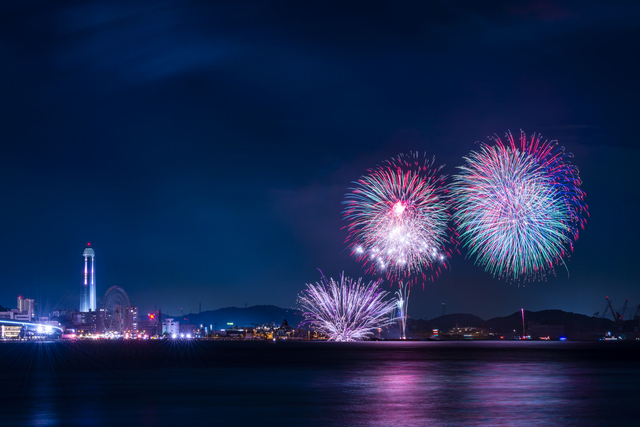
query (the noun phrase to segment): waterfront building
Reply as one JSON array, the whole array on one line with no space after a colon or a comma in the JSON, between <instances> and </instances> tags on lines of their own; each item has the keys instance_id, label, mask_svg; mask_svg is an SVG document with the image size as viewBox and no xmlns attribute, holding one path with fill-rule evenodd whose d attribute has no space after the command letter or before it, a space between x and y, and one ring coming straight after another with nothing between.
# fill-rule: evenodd
<instances>
[{"instance_id":1,"label":"waterfront building","mask_svg":"<svg viewBox=\"0 0 640 427\"><path fill-rule=\"evenodd\" d=\"M151 313L147 316L141 317L138 318L138 334L143 336L145 335L149 336L158 335L158 327L160 324L158 317L156 313Z\"/></svg>"},{"instance_id":2,"label":"waterfront building","mask_svg":"<svg viewBox=\"0 0 640 427\"><path fill-rule=\"evenodd\" d=\"M164 335L165 333L171 336L175 334L175 335L179 335L180 331L180 327L179 322L174 320L174 318L166 318L162 323L162 334Z\"/></svg>"},{"instance_id":3,"label":"waterfront building","mask_svg":"<svg viewBox=\"0 0 640 427\"><path fill-rule=\"evenodd\" d=\"M71 320L73 324L73 325L77 326L82 325L87 323L88 318L88 314L89 313L83 312L74 311L71 315Z\"/></svg>"},{"instance_id":4,"label":"waterfront building","mask_svg":"<svg viewBox=\"0 0 640 427\"><path fill-rule=\"evenodd\" d=\"M1 339L15 339L19 337L22 330L22 326L16 325L0 325L0 335Z\"/></svg>"},{"instance_id":5,"label":"waterfront building","mask_svg":"<svg viewBox=\"0 0 640 427\"><path fill-rule=\"evenodd\" d=\"M138 307L133 306L125 307L124 317L126 318L126 324L128 325L125 332L131 335L138 335Z\"/></svg>"},{"instance_id":6,"label":"waterfront building","mask_svg":"<svg viewBox=\"0 0 640 427\"><path fill-rule=\"evenodd\" d=\"M25 314L29 315L30 321L34 317L35 309L35 303L34 299L29 299L21 297L23 296L18 296L17 301L17 310Z\"/></svg>"},{"instance_id":7,"label":"waterfront building","mask_svg":"<svg viewBox=\"0 0 640 427\"><path fill-rule=\"evenodd\" d=\"M18 321L22 321L31 322L32 318L31 314L24 313L18 309L12 309L4 312L0 312L0 319L5 319Z\"/></svg>"}]
</instances>

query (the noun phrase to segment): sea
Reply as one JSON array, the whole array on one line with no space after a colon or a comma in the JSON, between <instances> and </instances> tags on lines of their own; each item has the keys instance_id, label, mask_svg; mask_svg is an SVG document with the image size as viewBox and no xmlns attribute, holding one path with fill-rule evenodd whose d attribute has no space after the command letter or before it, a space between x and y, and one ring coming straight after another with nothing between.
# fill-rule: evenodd
<instances>
[{"instance_id":1,"label":"sea","mask_svg":"<svg viewBox=\"0 0 640 427\"><path fill-rule=\"evenodd\" d=\"M490 426L557 425L579 426L640 425L640 342L591 342L469 341L465 342L405 341L342 343L329 342L163 341L130 341L0 342L0 426L409 426Z\"/></svg>"}]
</instances>

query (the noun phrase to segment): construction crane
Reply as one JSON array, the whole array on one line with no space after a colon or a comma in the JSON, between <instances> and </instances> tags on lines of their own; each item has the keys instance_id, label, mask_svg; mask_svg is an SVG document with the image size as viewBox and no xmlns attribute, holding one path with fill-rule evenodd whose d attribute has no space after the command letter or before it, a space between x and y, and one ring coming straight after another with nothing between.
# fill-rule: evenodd
<instances>
[{"instance_id":1,"label":"construction crane","mask_svg":"<svg viewBox=\"0 0 640 427\"><path fill-rule=\"evenodd\" d=\"M624 321L623 317L625 312L628 305L628 297L626 300L621 314L618 312L614 311L611 302L607 296L607 301L608 307L609 309L612 314L615 324L614 328L618 330L618 331L622 331L623 327L623 321ZM606 308L605 311L606 313Z\"/></svg>"},{"instance_id":2,"label":"construction crane","mask_svg":"<svg viewBox=\"0 0 640 427\"><path fill-rule=\"evenodd\" d=\"M606 304L604 309L598 312L594 313L594 316L598 319L596 323L596 330L599 334L602 320L603 319L604 319L608 310L610 306L610 302L608 296L606 298Z\"/></svg>"},{"instance_id":3,"label":"construction crane","mask_svg":"<svg viewBox=\"0 0 640 427\"><path fill-rule=\"evenodd\" d=\"M617 317L615 312L612 307L611 303L611 299L610 301L607 295L606 299L608 306L607 308L611 311L614 322L618 323L617 322ZM606 312L606 307L605 309L605 314Z\"/></svg>"},{"instance_id":4,"label":"construction crane","mask_svg":"<svg viewBox=\"0 0 640 427\"><path fill-rule=\"evenodd\" d=\"M599 319L601 319L605 317L608 307L609 302L608 301L608 296L607 298L607 302L604 309L593 314L595 315L592 315L596 317Z\"/></svg>"},{"instance_id":5,"label":"construction crane","mask_svg":"<svg viewBox=\"0 0 640 427\"><path fill-rule=\"evenodd\" d=\"M623 313L619 315L619 318L622 323L624 316L624 315L628 305L628 301L629 299L627 298L624 305L622 312Z\"/></svg>"}]
</instances>

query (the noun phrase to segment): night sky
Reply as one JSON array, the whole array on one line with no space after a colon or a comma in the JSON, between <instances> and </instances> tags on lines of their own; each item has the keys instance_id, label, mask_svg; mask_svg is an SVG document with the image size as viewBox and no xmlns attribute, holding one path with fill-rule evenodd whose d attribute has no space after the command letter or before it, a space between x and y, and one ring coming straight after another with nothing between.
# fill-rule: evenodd
<instances>
[{"instance_id":1,"label":"night sky","mask_svg":"<svg viewBox=\"0 0 640 427\"><path fill-rule=\"evenodd\" d=\"M313 2L26 2L3 2L0 11L0 77L2 84L0 179L0 305L14 308L18 294L35 299L42 310L79 307L83 248L89 240L96 251L98 302L110 285L122 286L142 312L159 308L172 314L225 307L264 304L292 307L305 283L318 281L320 274L362 276L365 270L348 254L341 203L352 182L385 159L412 149L429 154L451 176L464 157L489 135L508 131L540 132L575 154L591 214L568 263L545 281L521 285L494 278L461 252L437 281L417 285L411 293L409 315L428 319L440 315L443 301L448 313L465 312L486 318L510 314L523 307L532 311L556 308L590 315L604 308L606 295L620 308L627 296L636 307L640 302L637 255L639 198L637 179L640 54L639 2L421 2Z\"/></svg>"}]
</instances>

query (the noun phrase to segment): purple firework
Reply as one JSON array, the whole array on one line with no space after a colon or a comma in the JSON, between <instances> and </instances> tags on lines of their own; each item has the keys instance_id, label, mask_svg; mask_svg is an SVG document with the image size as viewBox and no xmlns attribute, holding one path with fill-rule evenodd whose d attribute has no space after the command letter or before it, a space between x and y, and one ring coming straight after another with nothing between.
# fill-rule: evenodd
<instances>
[{"instance_id":1,"label":"purple firework","mask_svg":"<svg viewBox=\"0 0 640 427\"><path fill-rule=\"evenodd\" d=\"M361 278L355 281L341 275L339 283L332 279L327 280L323 275L321 282L315 284L306 284L307 288L298 297L298 302L304 311L305 323L310 324L333 341L352 341L361 340L374 334L377 329L391 325L394 319L389 315L395 310L396 300L384 301L388 293L379 289L378 282L363 283Z\"/></svg>"}]
</instances>

